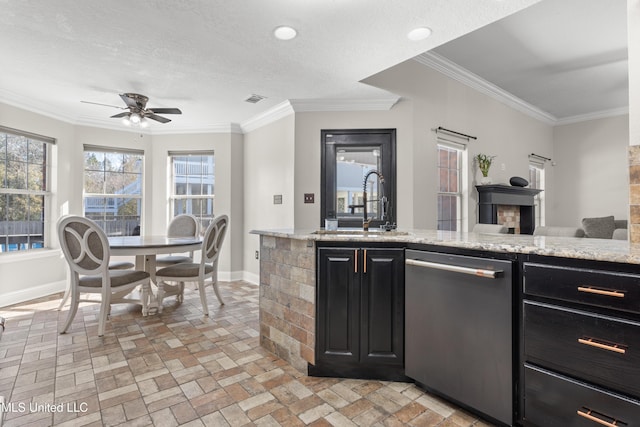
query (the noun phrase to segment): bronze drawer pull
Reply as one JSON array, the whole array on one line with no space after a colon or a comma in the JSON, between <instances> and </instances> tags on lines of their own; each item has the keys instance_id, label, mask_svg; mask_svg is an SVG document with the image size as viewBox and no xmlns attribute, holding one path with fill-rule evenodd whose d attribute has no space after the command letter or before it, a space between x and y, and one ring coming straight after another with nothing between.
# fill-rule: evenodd
<instances>
[{"instance_id":1,"label":"bronze drawer pull","mask_svg":"<svg viewBox=\"0 0 640 427\"><path fill-rule=\"evenodd\" d=\"M598 348L618 353L622 354L626 354L626 349L620 345L616 344L610 344L612 345L601 343L596 341L592 338L579 338L578 341L579 343Z\"/></svg>"},{"instance_id":2,"label":"bronze drawer pull","mask_svg":"<svg viewBox=\"0 0 640 427\"><path fill-rule=\"evenodd\" d=\"M583 292L596 294L600 295L616 297L620 298L624 298L625 295L624 292L609 290L599 289L591 287L586 287L580 286L577 288L579 292Z\"/></svg>"},{"instance_id":3,"label":"bronze drawer pull","mask_svg":"<svg viewBox=\"0 0 640 427\"><path fill-rule=\"evenodd\" d=\"M621 421L611 418L614 421L610 422L606 421L592 415L591 414L595 413L601 415L603 415L589 409L585 407L585 408L588 412L584 412L580 410L576 410L578 415L587 419L595 422L602 425L610 427L620 427L625 426L628 424ZM606 417L609 418L611 417Z\"/></svg>"},{"instance_id":4,"label":"bronze drawer pull","mask_svg":"<svg viewBox=\"0 0 640 427\"><path fill-rule=\"evenodd\" d=\"M359 250L357 249L355 249L355 255L354 268L354 272L357 273L358 271L358 254Z\"/></svg>"},{"instance_id":5,"label":"bronze drawer pull","mask_svg":"<svg viewBox=\"0 0 640 427\"><path fill-rule=\"evenodd\" d=\"M363 269L363 273L367 273L367 249L364 249L363 260L364 265Z\"/></svg>"}]
</instances>

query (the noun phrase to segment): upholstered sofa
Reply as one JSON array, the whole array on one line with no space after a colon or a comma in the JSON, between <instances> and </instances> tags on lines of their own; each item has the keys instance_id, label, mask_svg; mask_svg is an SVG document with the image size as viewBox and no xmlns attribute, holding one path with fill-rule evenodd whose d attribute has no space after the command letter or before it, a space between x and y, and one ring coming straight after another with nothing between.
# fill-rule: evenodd
<instances>
[{"instance_id":1,"label":"upholstered sofa","mask_svg":"<svg viewBox=\"0 0 640 427\"><path fill-rule=\"evenodd\" d=\"M582 227L537 226L534 232L535 235L574 237L599 238L604 239L628 240L628 224L627 220L617 220L611 215L606 217L602 217L582 218Z\"/></svg>"}]
</instances>

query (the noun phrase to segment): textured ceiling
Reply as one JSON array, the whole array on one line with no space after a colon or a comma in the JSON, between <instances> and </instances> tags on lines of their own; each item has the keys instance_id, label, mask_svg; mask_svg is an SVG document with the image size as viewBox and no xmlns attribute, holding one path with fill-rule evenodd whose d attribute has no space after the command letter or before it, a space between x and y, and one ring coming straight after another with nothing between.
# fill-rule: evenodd
<instances>
[{"instance_id":1,"label":"textured ceiling","mask_svg":"<svg viewBox=\"0 0 640 427\"><path fill-rule=\"evenodd\" d=\"M86 101L122 106L118 93L135 92L149 96L149 107L178 107L184 112L182 116L169 116L174 121L165 125L154 123L150 131L204 130L223 124L242 123L286 100L367 99L390 98L391 94L358 82L363 79L530 5L539 0L401 0L252 0L215 1L207 0L156 0L138 1L116 0L0 0L0 50L4 59L0 77L0 101L75 123L118 127L118 120L107 118L119 111L113 108L80 103ZM298 29L298 38L285 42L273 39L272 30L279 25L290 25ZM432 38L419 42L407 41L406 34L415 26L430 26L433 30ZM254 93L267 97L257 104L244 103L244 99Z\"/></svg>"},{"instance_id":2,"label":"textured ceiling","mask_svg":"<svg viewBox=\"0 0 640 427\"><path fill-rule=\"evenodd\" d=\"M435 48L434 52L519 98L559 119L590 115L603 115L628 108L627 13L627 0L545 0L517 13Z\"/></svg>"}]
</instances>

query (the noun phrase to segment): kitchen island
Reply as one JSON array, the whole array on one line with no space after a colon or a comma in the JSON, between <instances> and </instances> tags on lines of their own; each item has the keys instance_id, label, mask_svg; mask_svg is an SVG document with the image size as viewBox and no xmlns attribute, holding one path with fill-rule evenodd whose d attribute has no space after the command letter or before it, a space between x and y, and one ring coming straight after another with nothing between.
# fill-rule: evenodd
<instances>
[{"instance_id":1,"label":"kitchen island","mask_svg":"<svg viewBox=\"0 0 640 427\"><path fill-rule=\"evenodd\" d=\"M381 366L380 378L396 379L405 357L402 351L412 343L396 342L397 335L405 336L404 323L396 321L398 313L404 316L404 269L400 270L393 251L401 248L457 256L508 260L513 266L512 301L513 310L508 320L514 340L508 343L513 355L514 423L525 425L552 425L556 421L570 423L575 415L590 420L623 420L629 424L629 417L640 420L639 391L631 383L640 379L634 349L589 336L572 336L585 331L573 331L574 325L591 324L600 328L604 319L610 323L605 329L618 331L615 338L640 344L640 316L640 248L625 241L522 235L466 233L419 230L384 233L340 230L337 234L318 233L313 230L270 230L253 232L261 236L260 307L261 344L300 370L311 374L368 377L378 375L378 371L354 369L354 360L360 360L364 367ZM540 390L561 386L566 393L582 393L588 399L607 402L603 412L591 408L567 409L568 413L555 413L556 408ZM371 350L366 334L378 319L366 317L366 308L377 306L388 327L378 335L376 345L387 352ZM338 304L343 300L351 301L374 287L379 287L386 281L391 285L383 291L390 303L365 296L357 305ZM326 347L327 329L335 317L334 325L344 323L344 334L336 327L329 331L334 349ZM378 281L356 277L368 267L383 279ZM365 313L358 316L363 325L352 327L352 317L343 314L353 309ZM568 342L552 342L552 337L566 332ZM351 267L349 281L334 286L347 271ZM617 419L605 414L612 409L624 415ZM359 327L362 336L360 342L351 342ZM356 293L339 293L343 287L354 288ZM610 378L616 372L623 375L620 381ZM349 369L340 372L341 359ZM593 384L601 388L591 397ZM359 347L363 350L360 355L350 349ZM398 311L397 300L402 300L403 307ZM576 359L562 360L563 355L569 355ZM469 402L470 410L479 409ZM377 259L380 265L368 264ZM531 417L524 416L528 407ZM552 324L547 324L546 319L554 319ZM525 312L529 321L523 322Z\"/></svg>"},{"instance_id":2,"label":"kitchen island","mask_svg":"<svg viewBox=\"0 0 640 427\"><path fill-rule=\"evenodd\" d=\"M452 249L515 254L531 254L544 256L637 265L640 272L640 245L632 245L628 241L544 236L471 233L425 230L410 230L397 233L373 233L362 234L360 230L353 230L353 233L319 234L314 230L281 229L277 230L255 230L251 233L261 235L260 244L260 307L261 341L263 346L289 362L300 371L307 372L307 363L315 364L315 304L316 282L316 246L318 242L347 242L396 243L415 246L426 245Z\"/></svg>"}]
</instances>

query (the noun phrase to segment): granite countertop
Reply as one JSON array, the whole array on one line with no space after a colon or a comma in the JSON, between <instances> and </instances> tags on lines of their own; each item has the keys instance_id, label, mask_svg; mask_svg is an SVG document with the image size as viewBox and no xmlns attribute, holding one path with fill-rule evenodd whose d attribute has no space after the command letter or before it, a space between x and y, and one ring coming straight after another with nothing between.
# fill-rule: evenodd
<instances>
[{"instance_id":1,"label":"granite countertop","mask_svg":"<svg viewBox=\"0 0 640 427\"><path fill-rule=\"evenodd\" d=\"M640 264L640 245L623 240L521 235L478 233L470 233L429 230L404 230L388 233L378 232L365 234L359 229L346 230L340 229L341 234L316 234L316 230L290 229L277 229L275 230L252 230L253 234L302 240L356 242L394 242L435 245L447 247L472 249L508 253L535 254L539 255L634 264Z\"/></svg>"}]
</instances>

